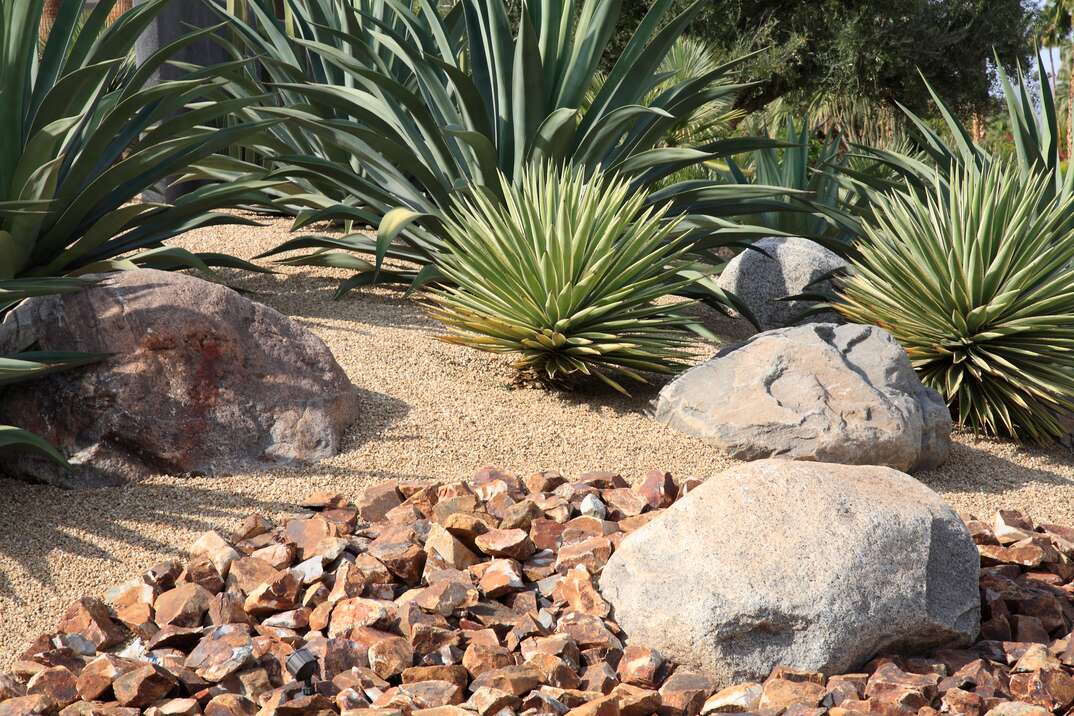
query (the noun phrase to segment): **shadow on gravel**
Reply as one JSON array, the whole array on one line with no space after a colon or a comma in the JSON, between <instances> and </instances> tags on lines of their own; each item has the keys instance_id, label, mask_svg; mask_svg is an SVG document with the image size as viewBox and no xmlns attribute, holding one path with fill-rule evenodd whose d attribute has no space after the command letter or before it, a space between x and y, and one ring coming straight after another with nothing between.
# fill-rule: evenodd
<instances>
[{"instance_id":1,"label":"shadow on gravel","mask_svg":"<svg viewBox=\"0 0 1074 716\"><path fill-rule=\"evenodd\" d=\"M286 315L298 318L354 321L358 325L400 329L415 328L440 333L440 325L427 315L423 306L413 297L405 297L403 286L385 286L356 288L337 300L335 296L341 280L347 275L342 273L339 278L313 274L308 271L273 275L230 275L234 286L249 291L248 297L272 307ZM338 330L334 324L331 330Z\"/></svg>"},{"instance_id":2,"label":"shadow on gravel","mask_svg":"<svg viewBox=\"0 0 1074 716\"><path fill-rule=\"evenodd\" d=\"M127 546L163 552L175 552L174 545L157 538L180 525L187 529L201 531L220 528L222 523L241 519L252 512L275 513L296 510L295 505L255 499L248 495L184 485L143 484L81 491L67 491L47 486L31 485L0 479L0 493L6 496L0 507L0 558L18 564L28 578L46 586L52 584L53 570L64 568L50 563L50 557L68 555L85 559L117 561L111 550ZM8 597L21 605L10 575L0 568L0 597Z\"/></svg>"},{"instance_id":3,"label":"shadow on gravel","mask_svg":"<svg viewBox=\"0 0 1074 716\"><path fill-rule=\"evenodd\" d=\"M117 562L113 552L128 546L176 555L174 543L157 538L179 527L190 532L223 528L224 523L237 522L256 511L267 515L297 512L296 503L259 499L248 494L234 492L224 485L217 489L194 485L193 481L170 484L147 482L95 489L69 490L0 478L0 598L7 597L17 604L23 603L2 562L17 564L27 578L46 586L52 584L53 571L64 567L55 560L56 555ZM356 450L367 442L375 440L409 413L409 404L387 395L359 388L360 417L343 438L342 452ZM261 469L273 479L309 474L319 477L361 477L361 471L336 468L325 462L309 467L285 466L275 470ZM369 474L372 479L424 479L423 475ZM310 492L319 489L311 484Z\"/></svg>"},{"instance_id":4,"label":"shadow on gravel","mask_svg":"<svg viewBox=\"0 0 1074 716\"><path fill-rule=\"evenodd\" d=\"M941 468L916 475L919 480L938 492L972 492L1002 494L1033 485L1074 487L1074 480L1058 471L1050 471L1047 466L1051 464L1068 469L1074 465L1074 452L1060 447L1046 449L1021 446L1016 448L1020 454L1042 466L1038 467L1015 463L1006 458L960 442L953 442L950 458ZM995 441L1000 445L1007 441Z\"/></svg>"},{"instance_id":5,"label":"shadow on gravel","mask_svg":"<svg viewBox=\"0 0 1074 716\"><path fill-rule=\"evenodd\" d=\"M368 390L356 386L359 407L357 420L352 424L343 437L340 453L345 453L359 448L369 442L380 438L394 425L405 418L410 412L410 405L404 401L386 394Z\"/></svg>"}]
</instances>

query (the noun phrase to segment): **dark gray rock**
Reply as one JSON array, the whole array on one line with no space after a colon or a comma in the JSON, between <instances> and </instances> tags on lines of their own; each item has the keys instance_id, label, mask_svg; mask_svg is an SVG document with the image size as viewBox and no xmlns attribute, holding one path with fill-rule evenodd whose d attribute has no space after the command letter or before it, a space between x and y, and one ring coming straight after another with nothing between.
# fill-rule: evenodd
<instances>
[{"instance_id":1,"label":"dark gray rock","mask_svg":"<svg viewBox=\"0 0 1074 716\"><path fill-rule=\"evenodd\" d=\"M612 556L600 577L601 594L615 607L613 616L633 644L644 644L676 662L712 674L722 685L766 678L775 665L831 674L857 670L874 655L891 650L913 652L947 644L969 645L979 628L979 554L963 522L937 494L907 475L888 468L766 460L737 466L708 480L647 525L630 534Z\"/></svg>"},{"instance_id":2,"label":"dark gray rock","mask_svg":"<svg viewBox=\"0 0 1074 716\"><path fill-rule=\"evenodd\" d=\"M743 251L728 263L717 282L719 287L736 295L757 320L760 331L808 322L843 322L839 315L829 311L802 318L803 314L816 303L812 301L782 301L787 297L808 294L834 296L832 282L828 280L820 280L835 270L846 267L847 263L833 252L811 240L794 237L769 237L756 242L753 249Z\"/></svg>"}]
</instances>

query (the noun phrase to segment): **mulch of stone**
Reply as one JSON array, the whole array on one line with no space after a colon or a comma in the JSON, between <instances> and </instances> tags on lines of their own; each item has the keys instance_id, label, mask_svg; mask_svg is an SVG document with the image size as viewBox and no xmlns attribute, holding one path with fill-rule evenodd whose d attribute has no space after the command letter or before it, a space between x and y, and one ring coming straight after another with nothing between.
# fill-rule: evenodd
<instances>
[{"instance_id":1,"label":"mulch of stone","mask_svg":"<svg viewBox=\"0 0 1074 716\"><path fill-rule=\"evenodd\" d=\"M590 473L572 482L553 472L523 478L486 468L466 484L387 483L368 489L356 504L339 495L316 494L304 503L305 513L278 525L252 514L234 536L206 531L191 548L189 560L157 563L139 578L110 590L104 600L85 597L73 604L53 633L39 636L8 674L0 674L0 714L203 715L346 714L353 716L511 716L518 714L597 716L691 716L714 713L755 713L767 716L844 716L852 713L1029 716L1069 712L1074 701L1074 528L1033 524L1022 512L1001 511L992 523L966 518L981 553L982 634L973 648L939 650L926 657L878 657L857 674L831 676L779 667L762 683L738 684L718 691L711 678L677 667L643 645L627 645L595 580L620 541L697 485L654 471L635 489L613 473ZM309 695L286 667L302 649L317 660Z\"/></svg>"}]
</instances>

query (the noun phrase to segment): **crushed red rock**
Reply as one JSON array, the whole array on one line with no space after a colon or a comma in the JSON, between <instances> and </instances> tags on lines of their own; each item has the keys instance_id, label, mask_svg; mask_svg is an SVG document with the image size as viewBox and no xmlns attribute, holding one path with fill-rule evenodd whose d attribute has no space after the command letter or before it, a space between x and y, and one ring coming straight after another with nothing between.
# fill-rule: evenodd
<instances>
[{"instance_id":1,"label":"crushed red rock","mask_svg":"<svg viewBox=\"0 0 1074 716\"><path fill-rule=\"evenodd\" d=\"M190 547L190 559L161 562L133 581L110 589L104 601L85 596L72 605L51 634L42 635L25 650L9 675L0 673L0 716L39 714L123 716L209 715L498 716L545 714L580 716L690 716L731 713L794 716L906 715L1031 716L1074 713L1074 528L1034 524L1023 512L1003 510L990 522L964 517L981 555L982 636L973 647L918 656L878 656L858 673L829 676L778 666L765 681L719 688L712 678L677 666L642 644L627 644L595 580L620 541L697 485L655 471L635 490L613 473L590 473L572 481L549 471L523 478L489 467L462 484L388 483L371 488L354 504L342 496L318 493L304 502L304 513L277 526L261 515L251 515L234 535L206 532ZM315 657L318 669L309 695L285 665L299 648Z\"/></svg>"}]
</instances>

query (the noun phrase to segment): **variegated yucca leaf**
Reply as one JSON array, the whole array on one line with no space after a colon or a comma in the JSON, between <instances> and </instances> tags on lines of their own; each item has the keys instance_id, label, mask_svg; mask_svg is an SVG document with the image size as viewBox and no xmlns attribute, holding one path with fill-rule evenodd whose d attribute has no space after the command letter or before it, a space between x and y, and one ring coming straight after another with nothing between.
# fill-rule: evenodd
<instances>
[{"instance_id":1,"label":"variegated yucca leaf","mask_svg":"<svg viewBox=\"0 0 1074 716\"><path fill-rule=\"evenodd\" d=\"M1061 424L1074 410L1074 194L1045 199L1055 192L1054 177L1046 171L1033 172L993 159L986 169L954 162L938 172L927 192L912 189L875 196L874 219L866 223L857 258L835 307L853 321L882 326L905 347L921 379L944 397L960 423L985 433L1045 443L1068 432Z\"/></svg>"},{"instance_id":2,"label":"variegated yucca leaf","mask_svg":"<svg viewBox=\"0 0 1074 716\"><path fill-rule=\"evenodd\" d=\"M479 190L456 200L445 226L448 249L439 255L437 266L448 284L432 291L432 314L450 328L449 341L491 352L517 354L516 367L553 383L592 376L625 393L618 376L645 382L644 373L673 373L683 368L690 343L688 327L695 323L676 306L657 302L691 283L685 257L690 248L673 220L666 220L666 208L645 207L644 196L633 191L627 179L590 174L578 167L562 169L534 164L511 181L501 176L497 198Z\"/></svg>"}]
</instances>

